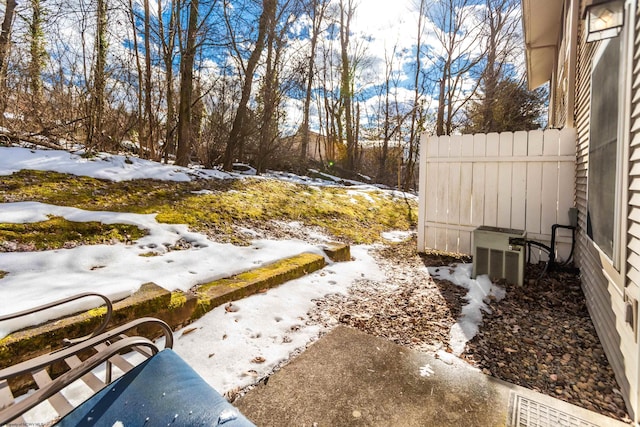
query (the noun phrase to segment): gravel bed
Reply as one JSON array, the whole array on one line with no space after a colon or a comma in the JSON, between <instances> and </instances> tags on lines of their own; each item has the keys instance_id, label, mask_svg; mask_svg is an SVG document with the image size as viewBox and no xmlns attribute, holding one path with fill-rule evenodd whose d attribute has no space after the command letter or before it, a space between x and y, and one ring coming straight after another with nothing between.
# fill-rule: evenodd
<instances>
[{"instance_id":1,"label":"gravel bed","mask_svg":"<svg viewBox=\"0 0 640 427\"><path fill-rule=\"evenodd\" d=\"M570 272L550 272L538 280L530 279L524 287L504 285L507 294L501 301L488 301L492 313L485 313L478 335L468 343L461 358L489 375L566 401L623 421L631 423L612 370L607 360L587 311L578 276ZM428 274L426 266L444 266L470 259L439 253L417 254L415 238L404 243L389 245L373 252L387 278L385 284L364 279L356 283L347 295L330 295L316 302L316 308L309 313L311 321L326 325L345 324L410 348L436 355L439 350L449 351L449 331L459 316L466 290L446 281L432 279ZM528 268L527 277L538 279L541 270L537 266Z\"/></svg>"}]
</instances>

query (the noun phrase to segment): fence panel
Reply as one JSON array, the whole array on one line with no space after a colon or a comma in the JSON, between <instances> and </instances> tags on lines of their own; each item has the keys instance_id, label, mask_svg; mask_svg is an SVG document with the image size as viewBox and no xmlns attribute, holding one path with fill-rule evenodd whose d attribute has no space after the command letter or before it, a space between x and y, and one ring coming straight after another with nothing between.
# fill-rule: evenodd
<instances>
[{"instance_id":1,"label":"fence panel","mask_svg":"<svg viewBox=\"0 0 640 427\"><path fill-rule=\"evenodd\" d=\"M571 129L555 130L434 137L424 135L421 142L420 163L420 199L418 241L418 249L424 251L429 248L453 252L471 254L473 229L482 225L526 230L528 237L549 245L551 238L551 225L556 224L569 225L568 209L574 205L575 189L575 131ZM558 238L558 256L563 259L569 255L571 241L569 232L561 231Z\"/></svg>"}]
</instances>

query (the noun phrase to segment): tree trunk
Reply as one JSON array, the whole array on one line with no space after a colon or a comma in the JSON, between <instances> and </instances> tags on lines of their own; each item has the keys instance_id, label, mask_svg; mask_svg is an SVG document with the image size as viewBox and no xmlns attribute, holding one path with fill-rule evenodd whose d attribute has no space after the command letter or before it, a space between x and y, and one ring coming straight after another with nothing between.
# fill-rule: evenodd
<instances>
[{"instance_id":1,"label":"tree trunk","mask_svg":"<svg viewBox=\"0 0 640 427\"><path fill-rule=\"evenodd\" d=\"M496 68L497 54L497 42L498 44L494 15L495 11L489 10L486 19L489 31L485 69L483 74L484 86L484 98L482 102L481 111L482 117L481 121L482 125L482 132L486 133L493 129L494 122L493 117L493 103L496 96L496 92L498 80L498 73ZM488 0L486 5L488 9L492 6Z\"/></svg>"},{"instance_id":2,"label":"tree trunk","mask_svg":"<svg viewBox=\"0 0 640 427\"><path fill-rule=\"evenodd\" d=\"M159 22L159 32L163 50L162 54L165 67L165 91L167 111L165 129L165 139L163 147L163 152L165 164L168 160L170 154L175 154L175 111L173 81L173 64L176 28L176 5L174 0L170 0L170 12L168 34L166 40L164 33L164 26L161 19ZM162 5L161 1L158 1L158 17L163 15Z\"/></svg>"},{"instance_id":3,"label":"tree trunk","mask_svg":"<svg viewBox=\"0 0 640 427\"><path fill-rule=\"evenodd\" d=\"M181 69L180 68L181 79L179 109L178 118L178 143L176 159L176 164L182 166L188 166L190 158L192 133L191 117L193 98L193 69L195 60L196 42L196 36L198 17L199 0L191 0L186 46L182 54Z\"/></svg>"},{"instance_id":4,"label":"tree trunk","mask_svg":"<svg viewBox=\"0 0 640 427\"><path fill-rule=\"evenodd\" d=\"M513 47L518 41L516 34L518 27L518 20L515 12L520 4L515 0L485 0L485 7L486 13L484 17L484 24L487 29L486 64L481 78L484 91L484 96L480 102L480 119L475 121L481 124L481 131L486 133L494 131L496 127L496 118L494 114L494 108L498 94L498 86L503 74L502 70Z\"/></svg>"},{"instance_id":5,"label":"tree trunk","mask_svg":"<svg viewBox=\"0 0 640 427\"><path fill-rule=\"evenodd\" d=\"M105 97L105 81L106 83L105 71L107 48L106 32L107 26L107 5L106 0L98 0L97 5L96 55L96 59L93 78L92 100L91 104L89 134L88 132L87 143L89 150L102 149L103 131L103 121Z\"/></svg>"},{"instance_id":6,"label":"tree trunk","mask_svg":"<svg viewBox=\"0 0 640 427\"><path fill-rule=\"evenodd\" d=\"M350 24L354 11L351 0L347 0L348 2L345 10L344 0L340 4L340 34L341 56L341 96L344 115L344 129L346 134L347 150L347 169L353 172L356 168L357 142L354 137L353 121L352 100L353 96L352 91L352 83L351 66L348 51L350 35Z\"/></svg>"},{"instance_id":7,"label":"tree trunk","mask_svg":"<svg viewBox=\"0 0 640 427\"><path fill-rule=\"evenodd\" d=\"M32 10L32 20L30 26L30 55L29 76L32 99L32 104L35 117L39 117L37 113L42 102L42 93L43 87L41 74L42 74L43 61L46 54L44 44L44 36L42 26L42 17L40 0L31 0Z\"/></svg>"},{"instance_id":8,"label":"tree trunk","mask_svg":"<svg viewBox=\"0 0 640 427\"><path fill-rule=\"evenodd\" d=\"M154 117L152 109L152 92L151 75L152 71L151 64L151 51L150 40L151 36L150 31L150 17L149 0L144 0L144 23L145 67L145 117L148 128L146 134L146 144L147 150L145 155L154 160L156 160L154 135L155 135L154 128L155 128Z\"/></svg>"},{"instance_id":9,"label":"tree trunk","mask_svg":"<svg viewBox=\"0 0 640 427\"><path fill-rule=\"evenodd\" d=\"M390 136L391 118L390 110L391 82L391 78L393 71L393 61L395 54L395 48L391 54L391 58L387 58L386 62L386 66L384 94L384 106L383 127L382 138L383 136L383 141L380 154L378 158L378 168L376 176L376 182L383 182L386 172Z\"/></svg>"},{"instance_id":10,"label":"tree trunk","mask_svg":"<svg viewBox=\"0 0 640 427\"><path fill-rule=\"evenodd\" d=\"M145 130L143 108L143 81L142 76L143 76L138 45L138 36L136 24L136 19L134 11L133 0L129 0L129 5L130 9L129 12L133 35L133 48L136 62L137 78L137 89L138 101L137 105L138 123L138 142L140 151L143 151L143 145L145 138Z\"/></svg>"},{"instance_id":11,"label":"tree trunk","mask_svg":"<svg viewBox=\"0 0 640 427\"><path fill-rule=\"evenodd\" d=\"M446 98L446 74L443 68L442 76L439 82L439 86L438 105L436 123L436 135L439 136L444 135L445 110L446 104L445 100Z\"/></svg>"},{"instance_id":12,"label":"tree trunk","mask_svg":"<svg viewBox=\"0 0 640 427\"><path fill-rule=\"evenodd\" d=\"M262 174L265 170L270 146L275 136L275 129L278 125L274 123L274 118L276 106L277 76L277 58L274 62L274 55L275 33L274 23L272 20L268 33L266 65L264 80L262 89L263 111L261 123L258 156L256 160L256 167L258 174Z\"/></svg>"},{"instance_id":13,"label":"tree trunk","mask_svg":"<svg viewBox=\"0 0 640 427\"><path fill-rule=\"evenodd\" d=\"M6 81L8 65L8 58L10 42L10 37L15 9L17 5L17 0L7 0L6 4L5 13L0 32L0 123L4 123L4 115L7 100Z\"/></svg>"}]
</instances>

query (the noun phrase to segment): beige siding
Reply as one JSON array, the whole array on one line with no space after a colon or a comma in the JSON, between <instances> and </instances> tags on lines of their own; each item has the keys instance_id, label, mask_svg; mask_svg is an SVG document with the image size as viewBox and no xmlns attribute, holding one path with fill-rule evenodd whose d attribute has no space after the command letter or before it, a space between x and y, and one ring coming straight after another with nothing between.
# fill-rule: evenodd
<instances>
[{"instance_id":1,"label":"beige siding","mask_svg":"<svg viewBox=\"0 0 640 427\"><path fill-rule=\"evenodd\" d=\"M627 248L627 270L626 285L630 295L634 297L636 302L640 296L638 292L640 284L640 10L636 7L634 44L633 53L631 92L631 114L629 126L630 130L629 141L629 169L628 192L629 202ZM635 381L631 380L633 384L630 391L633 406L636 413L636 421L640 418L639 414L640 410L637 406L640 400L638 386L639 378L636 370ZM634 344L635 349L633 361L636 369L638 365L638 347L637 342L638 336L637 325L638 319L636 318L636 330L633 339L628 341Z\"/></svg>"},{"instance_id":2,"label":"beige siding","mask_svg":"<svg viewBox=\"0 0 640 427\"><path fill-rule=\"evenodd\" d=\"M585 44L582 24L579 30L575 117L577 136L576 200L579 210L579 228L576 257L576 261L581 270L584 291L590 313L599 336L627 403L628 409L633 413L637 413L637 384L638 348L634 331L625 321L625 288L633 278L640 277L640 234L636 237L630 231L628 237L628 269L626 281L608 266L608 262L602 259L600 254L586 234L586 218L589 130L590 88L591 64L598 43ZM636 150L631 149L630 154L638 163L637 172L630 177L629 185L632 189L629 195L635 202L640 196L640 135L636 135L637 130L626 141L632 140ZM640 79L636 79L634 86L635 96L634 120L631 129L640 129ZM629 220L629 231L636 220L640 221L640 203L631 205ZM609 270L610 274L605 274L603 270ZM636 51L640 47L636 41Z\"/></svg>"}]
</instances>

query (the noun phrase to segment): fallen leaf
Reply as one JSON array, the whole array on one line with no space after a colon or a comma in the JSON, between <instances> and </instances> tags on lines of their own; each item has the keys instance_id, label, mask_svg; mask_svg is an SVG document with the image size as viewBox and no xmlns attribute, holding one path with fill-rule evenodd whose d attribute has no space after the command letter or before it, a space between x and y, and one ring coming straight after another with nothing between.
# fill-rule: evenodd
<instances>
[{"instance_id":1,"label":"fallen leaf","mask_svg":"<svg viewBox=\"0 0 640 427\"><path fill-rule=\"evenodd\" d=\"M192 328L188 328L186 329L182 332L182 336L187 335L197 330L199 328L193 327Z\"/></svg>"},{"instance_id":2,"label":"fallen leaf","mask_svg":"<svg viewBox=\"0 0 640 427\"><path fill-rule=\"evenodd\" d=\"M225 306L225 311L228 312L235 312L239 311L239 309L238 307L234 305L231 302L226 305Z\"/></svg>"}]
</instances>

